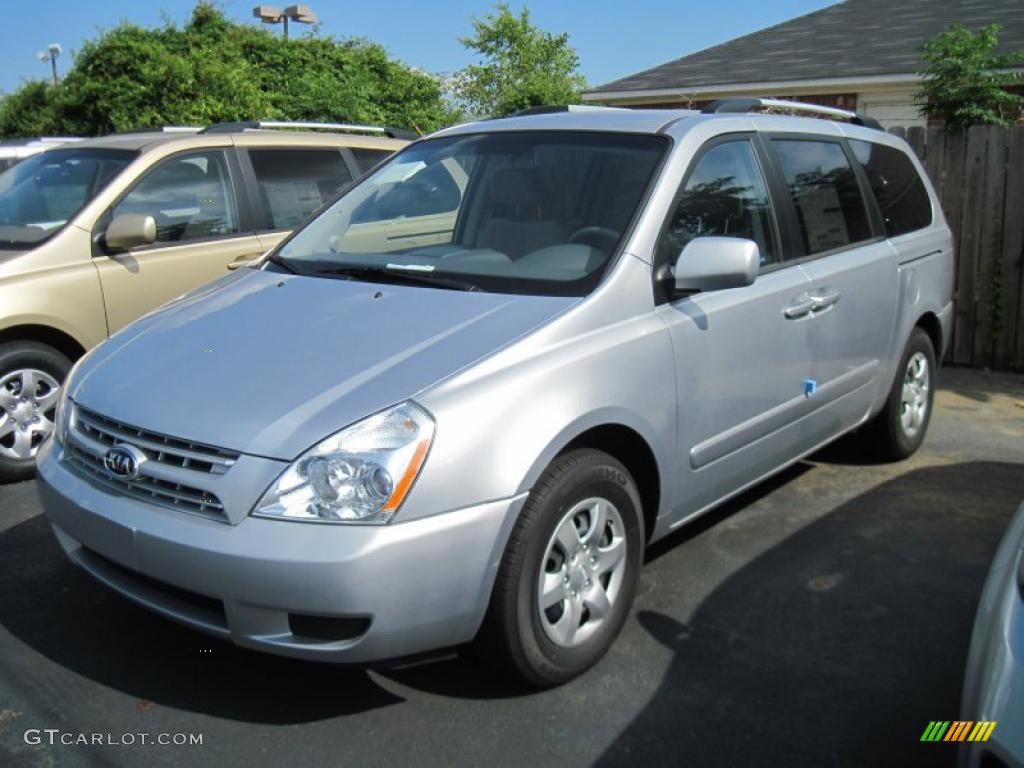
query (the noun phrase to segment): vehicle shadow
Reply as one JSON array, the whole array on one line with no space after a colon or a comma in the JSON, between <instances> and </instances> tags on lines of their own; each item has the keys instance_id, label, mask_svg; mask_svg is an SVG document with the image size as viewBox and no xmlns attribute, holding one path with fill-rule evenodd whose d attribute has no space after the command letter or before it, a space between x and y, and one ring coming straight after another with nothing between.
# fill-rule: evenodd
<instances>
[{"instance_id":1,"label":"vehicle shadow","mask_svg":"<svg viewBox=\"0 0 1024 768\"><path fill-rule=\"evenodd\" d=\"M600 758L598 764L772 765L954 765L955 746L920 743L920 736L930 719L957 719L966 654L976 607L991 556L1011 515L1024 497L1024 472L1018 463L974 462L915 469L852 499L754 559L713 590L686 623L664 611L641 610L637 617L644 630L673 655L655 694ZM673 535L663 546L670 549L680 543Z\"/></svg>"},{"instance_id":2,"label":"vehicle shadow","mask_svg":"<svg viewBox=\"0 0 1024 768\"><path fill-rule=\"evenodd\" d=\"M268 724L306 723L391 705L404 700L377 685L365 670L327 666L255 653L204 635L151 614L96 582L68 561L54 537L44 515L37 515L0 533L0 624L18 639L63 668L139 699L141 709L152 703L234 720Z\"/></svg>"},{"instance_id":3,"label":"vehicle shadow","mask_svg":"<svg viewBox=\"0 0 1024 768\"><path fill-rule=\"evenodd\" d=\"M1024 473L1016 463L977 462L915 469L848 501L748 563L711 592L684 625L663 602L654 611L641 596L638 620L642 630L672 652L672 659L652 697L601 756L600 763L718 765L741 764L952 764L953 747L916 742L928 720L956 718L970 626L989 560L1010 515L1024 496ZM365 670L317 665L245 651L159 618L110 592L69 563L40 515L0 533L0 624L22 643L68 671L147 702L241 722L281 724L316 722L402 703L404 698L380 686ZM460 657L398 669L379 670L379 676L411 689L463 700L505 699L524 694L475 660ZM701 534L718 535L716 524L812 468L802 462L651 547L643 580L685 590L677 571L690 541ZM610 660L587 675L615 680Z\"/></svg>"}]
</instances>

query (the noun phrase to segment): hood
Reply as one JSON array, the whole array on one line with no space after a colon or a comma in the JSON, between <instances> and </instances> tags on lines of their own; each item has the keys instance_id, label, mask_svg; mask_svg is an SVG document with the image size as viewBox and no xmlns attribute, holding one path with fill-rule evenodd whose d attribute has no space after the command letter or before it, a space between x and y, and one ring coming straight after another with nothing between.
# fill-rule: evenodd
<instances>
[{"instance_id":1,"label":"hood","mask_svg":"<svg viewBox=\"0 0 1024 768\"><path fill-rule=\"evenodd\" d=\"M309 277L242 269L139 320L98 347L78 372L69 392L77 403L118 421L164 434L245 453L290 461L330 434L374 412L408 398L541 325L579 300L572 298L479 293Z\"/></svg>"}]
</instances>

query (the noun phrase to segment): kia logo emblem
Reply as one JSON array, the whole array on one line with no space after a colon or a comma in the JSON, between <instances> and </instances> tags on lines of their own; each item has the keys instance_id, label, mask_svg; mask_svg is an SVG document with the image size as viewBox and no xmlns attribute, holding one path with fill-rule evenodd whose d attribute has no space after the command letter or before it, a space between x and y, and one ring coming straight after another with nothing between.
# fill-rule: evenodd
<instances>
[{"instance_id":1,"label":"kia logo emblem","mask_svg":"<svg viewBox=\"0 0 1024 768\"><path fill-rule=\"evenodd\" d=\"M110 448L103 457L103 465L110 474L121 479L130 480L138 477L141 465L146 461L146 455L136 447L125 444L117 444Z\"/></svg>"}]
</instances>

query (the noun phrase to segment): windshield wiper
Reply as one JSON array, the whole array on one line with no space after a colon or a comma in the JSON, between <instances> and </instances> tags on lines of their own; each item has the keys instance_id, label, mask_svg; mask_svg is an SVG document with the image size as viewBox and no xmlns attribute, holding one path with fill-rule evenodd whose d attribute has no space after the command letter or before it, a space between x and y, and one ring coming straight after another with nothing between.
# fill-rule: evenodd
<instances>
[{"instance_id":1,"label":"windshield wiper","mask_svg":"<svg viewBox=\"0 0 1024 768\"><path fill-rule=\"evenodd\" d=\"M291 264L275 254L273 254L267 258L266 262L272 263L279 266L291 274L301 274L300 271Z\"/></svg>"},{"instance_id":2,"label":"windshield wiper","mask_svg":"<svg viewBox=\"0 0 1024 768\"><path fill-rule=\"evenodd\" d=\"M454 278L437 275L418 265L406 265L390 264L385 266L381 265L359 265L327 266L309 273L315 275L334 275L372 282L382 278L384 282L419 285L425 285L453 290L472 291L479 290L475 284Z\"/></svg>"}]
</instances>

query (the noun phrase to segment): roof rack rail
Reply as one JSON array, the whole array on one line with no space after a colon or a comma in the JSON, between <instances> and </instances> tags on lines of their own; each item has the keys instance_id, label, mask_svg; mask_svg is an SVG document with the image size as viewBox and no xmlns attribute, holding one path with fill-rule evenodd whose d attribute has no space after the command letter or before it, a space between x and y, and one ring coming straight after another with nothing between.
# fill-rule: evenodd
<instances>
[{"instance_id":1,"label":"roof rack rail","mask_svg":"<svg viewBox=\"0 0 1024 768\"><path fill-rule=\"evenodd\" d=\"M366 133L378 134L391 138L413 140L420 138L420 134L409 130L387 127L337 123L305 121L259 120L225 122L211 125L201 130L200 133L229 133L255 129L281 129L285 128L323 130L339 132Z\"/></svg>"},{"instance_id":2,"label":"roof rack rail","mask_svg":"<svg viewBox=\"0 0 1024 768\"><path fill-rule=\"evenodd\" d=\"M588 112L623 108L603 105L587 105L566 104L562 105L544 105L536 106L524 109L511 114L510 117L518 117L568 112Z\"/></svg>"},{"instance_id":3,"label":"roof rack rail","mask_svg":"<svg viewBox=\"0 0 1024 768\"><path fill-rule=\"evenodd\" d=\"M114 132L106 135L125 135L145 133L195 133L203 131L203 126L143 126Z\"/></svg>"},{"instance_id":4,"label":"roof rack rail","mask_svg":"<svg viewBox=\"0 0 1024 768\"><path fill-rule=\"evenodd\" d=\"M727 113L749 113L759 108L779 109L845 119L853 124L884 131L884 129L876 119L853 111L809 103L780 99L757 97L733 97L714 101L704 107L701 112L708 114Z\"/></svg>"}]
</instances>

